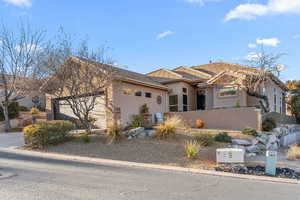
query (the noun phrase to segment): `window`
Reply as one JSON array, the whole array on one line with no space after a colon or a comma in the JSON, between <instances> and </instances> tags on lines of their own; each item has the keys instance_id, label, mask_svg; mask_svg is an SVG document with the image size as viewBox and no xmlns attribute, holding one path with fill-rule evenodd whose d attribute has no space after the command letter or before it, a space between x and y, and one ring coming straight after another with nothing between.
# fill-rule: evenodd
<instances>
[{"instance_id":1,"label":"window","mask_svg":"<svg viewBox=\"0 0 300 200\"><path fill-rule=\"evenodd\" d=\"M150 98L152 97L152 94L150 92L146 92L145 95L145 97Z\"/></svg>"},{"instance_id":2,"label":"window","mask_svg":"<svg viewBox=\"0 0 300 200\"><path fill-rule=\"evenodd\" d=\"M123 94L128 95L129 95L133 94L133 90L129 89L123 89Z\"/></svg>"},{"instance_id":3,"label":"window","mask_svg":"<svg viewBox=\"0 0 300 200\"><path fill-rule=\"evenodd\" d=\"M185 93L187 93L187 88L182 88L182 92Z\"/></svg>"},{"instance_id":4,"label":"window","mask_svg":"<svg viewBox=\"0 0 300 200\"><path fill-rule=\"evenodd\" d=\"M282 101L282 97L280 97L280 115L282 112L282 108L283 102Z\"/></svg>"},{"instance_id":5,"label":"window","mask_svg":"<svg viewBox=\"0 0 300 200\"><path fill-rule=\"evenodd\" d=\"M170 112L178 112L178 96L176 95L170 95L169 98L169 108Z\"/></svg>"},{"instance_id":6,"label":"window","mask_svg":"<svg viewBox=\"0 0 300 200\"><path fill-rule=\"evenodd\" d=\"M188 96L184 94L183 97L183 112L189 111L188 110Z\"/></svg>"},{"instance_id":7,"label":"window","mask_svg":"<svg viewBox=\"0 0 300 200\"><path fill-rule=\"evenodd\" d=\"M135 96L139 96L138 97L142 96L142 92L140 91L136 91L135 94Z\"/></svg>"},{"instance_id":8,"label":"window","mask_svg":"<svg viewBox=\"0 0 300 200\"><path fill-rule=\"evenodd\" d=\"M225 88L221 88L219 91L219 95L220 97L224 97L237 96L237 88L235 87L223 87Z\"/></svg>"},{"instance_id":9,"label":"window","mask_svg":"<svg viewBox=\"0 0 300 200\"><path fill-rule=\"evenodd\" d=\"M274 112L278 111L277 110L277 101L276 88L274 88Z\"/></svg>"}]
</instances>

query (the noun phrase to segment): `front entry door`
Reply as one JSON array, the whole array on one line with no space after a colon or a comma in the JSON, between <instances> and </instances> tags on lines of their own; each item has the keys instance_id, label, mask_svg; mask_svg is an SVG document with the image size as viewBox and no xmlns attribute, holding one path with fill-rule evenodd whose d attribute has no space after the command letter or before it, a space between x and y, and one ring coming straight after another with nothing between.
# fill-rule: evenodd
<instances>
[{"instance_id":1,"label":"front entry door","mask_svg":"<svg viewBox=\"0 0 300 200\"><path fill-rule=\"evenodd\" d=\"M206 106L205 104L206 100L205 90L201 90L197 91L197 110L205 110Z\"/></svg>"}]
</instances>

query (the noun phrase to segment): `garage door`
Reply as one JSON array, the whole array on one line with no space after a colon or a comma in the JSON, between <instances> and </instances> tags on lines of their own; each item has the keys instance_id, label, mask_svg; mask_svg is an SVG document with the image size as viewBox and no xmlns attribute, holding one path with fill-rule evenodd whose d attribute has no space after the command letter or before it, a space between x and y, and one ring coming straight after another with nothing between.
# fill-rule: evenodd
<instances>
[{"instance_id":1,"label":"garage door","mask_svg":"<svg viewBox=\"0 0 300 200\"><path fill-rule=\"evenodd\" d=\"M96 119L95 126L100 129L105 129L106 127L106 119L105 98L102 94L102 96L98 96L96 99L96 102L94 110L91 113L91 117L95 119ZM61 119L65 119L70 120L78 119L73 113L73 112L70 106L65 100L61 100L59 101L58 102L58 106L59 106L57 118Z\"/></svg>"}]
</instances>

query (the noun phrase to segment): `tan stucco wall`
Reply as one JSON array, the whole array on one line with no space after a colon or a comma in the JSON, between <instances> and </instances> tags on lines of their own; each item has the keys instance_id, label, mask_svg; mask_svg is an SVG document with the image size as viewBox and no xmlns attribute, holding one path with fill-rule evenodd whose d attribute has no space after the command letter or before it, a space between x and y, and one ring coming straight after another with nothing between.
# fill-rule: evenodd
<instances>
[{"instance_id":1,"label":"tan stucco wall","mask_svg":"<svg viewBox=\"0 0 300 200\"><path fill-rule=\"evenodd\" d=\"M132 115L139 114L140 107L146 103L149 108L150 114L163 113L167 111L168 107L168 91L149 87L122 82L115 82L113 85L113 104L117 109L115 110L120 110L120 118L122 125L126 126L130 124ZM135 91L142 91L142 96L140 97L136 96L133 94L128 95L123 93L123 89L129 89ZM152 98L145 98L145 92L149 92L152 93ZM157 103L157 96L162 96L162 103L160 104Z\"/></svg>"},{"instance_id":2,"label":"tan stucco wall","mask_svg":"<svg viewBox=\"0 0 300 200\"><path fill-rule=\"evenodd\" d=\"M205 128L212 129L238 130L242 130L247 127L253 128L257 130L261 130L261 112L259 109L251 108L234 108L230 109L224 109L208 110L200 111L180 112L176 112L171 113L171 114L180 116L194 128L196 120L203 120L205 124Z\"/></svg>"},{"instance_id":3,"label":"tan stucco wall","mask_svg":"<svg viewBox=\"0 0 300 200\"><path fill-rule=\"evenodd\" d=\"M187 83L183 82L176 82L174 83L170 83L165 85L170 89L170 91L169 95L178 95L178 111L183 111L183 88L187 88L188 102L188 110L195 110L196 108L196 88ZM168 103L167 106L169 103L168 101ZM169 112L169 107L168 110Z\"/></svg>"},{"instance_id":4,"label":"tan stucco wall","mask_svg":"<svg viewBox=\"0 0 300 200\"><path fill-rule=\"evenodd\" d=\"M215 108L230 107L234 107L237 105L237 101L241 107L246 106L247 106L247 97L246 92L242 90L238 90L238 94L236 96L228 97L220 97L219 94L220 89L224 87L221 85L215 85L213 89L213 107Z\"/></svg>"}]
</instances>

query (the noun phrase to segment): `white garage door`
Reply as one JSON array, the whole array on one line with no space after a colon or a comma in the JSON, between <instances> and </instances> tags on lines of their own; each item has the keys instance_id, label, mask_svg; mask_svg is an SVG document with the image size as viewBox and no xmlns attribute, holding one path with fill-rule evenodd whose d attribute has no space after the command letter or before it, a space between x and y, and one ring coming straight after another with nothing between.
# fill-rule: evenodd
<instances>
[{"instance_id":1,"label":"white garage door","mask_svg":"<svg viewBox=\"0 0 300 200\"><path fill-rule=\"evenodd\" d=\"M100 129L105 129L106 127L106 122L105 101L105 97L103 96L98 96L96 100L95 108L94 109L91 113L91 117L95 119L96 119L95 126ZM59 114L63 116L65 117L63 118L69 118L78 119L73 113L73 112L70 106L65 100L60 100L59 103Z\"/></svg>"}]
</instances>

